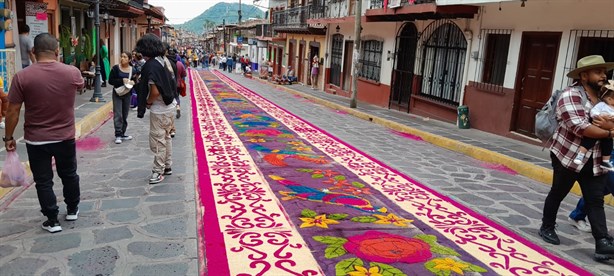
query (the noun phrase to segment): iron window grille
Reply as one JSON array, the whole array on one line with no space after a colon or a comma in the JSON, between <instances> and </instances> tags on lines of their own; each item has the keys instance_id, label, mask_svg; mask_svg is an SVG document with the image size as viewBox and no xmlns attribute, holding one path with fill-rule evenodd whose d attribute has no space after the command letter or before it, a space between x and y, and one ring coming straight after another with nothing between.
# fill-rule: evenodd
<instances>
[{"instance_id":1,"label":"iron window grille","mask_svg":"<svg viewBox=\"0 0 614 276\"><path fill-rule=\"evenodd\" d=\"M512 29L482 29L479 38L479 51L474 58L477 62L474 81L476 87L487 91L502 92L505 79L505 74L507 69L508 59Z\"/></svg>"},{"instance_id":2,"label":"iron window grille","mask_svg":"<svg viewBox=\"0 0 614 276\"><path fill-rule=\"evenodd\" d=\"M422 85L421 83L420 95L441 103L458 106L463 85L463 76L467 47L467 43L464 34L456 24L449 20L439 20L433 22L424 30L423 35L425 39L422 46L421 67Z\"/></svg>"},{"instance_id":3,"label":"iron window grille","mask_svg":"<svg viewBox=\"0 0 614 276\"><path fill-rule=\"evenodd\" d=\"M374 81L379 82L380 78L383 43L382 41L374 40L367 40L362 43L362 52L360 62L362 66L362 70L358 74L358 76L366 79Z\"/></svg>"},{"instance_id":4,"label":"iron window grille","mask_svg":"<svg viewBox=\"0 0 614 276\"><path fill-rule=\"evenodd\" d=\"M570 71L576 68L577 61L584 56L593 55L602 55L607 62L614 61L614 30L572 30L571 29L566 53L564 69L565 74ZM564 76L561 81L560 89L570 85L575 81ZM609 79L614 79L611 71L607 73Z\"/></svg>"},{"instance_id":5,"label":"iron window grille","mask_svg":"<svg viewBox=\"0 0 614 276\"><path fill-rule=\"evenodd\" d=\"M335 34L332 38L331 61L331 83L337 86L340 86L341 82L340 83L341 77L341 71L344 42L344 36L340 34Z\"/></svg>"}]
</instances>

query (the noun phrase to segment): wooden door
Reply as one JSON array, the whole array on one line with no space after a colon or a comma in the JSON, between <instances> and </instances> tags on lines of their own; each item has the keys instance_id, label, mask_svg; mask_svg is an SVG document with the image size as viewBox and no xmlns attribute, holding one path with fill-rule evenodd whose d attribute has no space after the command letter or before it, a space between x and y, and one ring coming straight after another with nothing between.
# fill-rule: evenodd
<instances>
[{"instance_id":1,"label":"wooden door","mask_svg":"<svg viewBox=\"0 0 614 276\"><path fill-rule=\"evenodd\" d=\"M294 61L295 57L294 48L294 44L293 42L289 42L288 56L288 60L287 65L294 68Z\"/></svg>"},{"instance_id":2,"label":"wooden door","mask_svg":"<svg viewBox=\"0 0 614 276\"><path fill-rule=\"evenodd\" d=\"M304 49L305 45L303 44L299 44L298 67L297 65L298 72L297 70L299 82L304 83L304 67L303 63L304 57Z\"/></svg>"},{"instance_id":3,"label":"wooden door","mask_svg":"<svg viewBox=\"0 0 614 276\"><path fill-rule=\"evenodd\" d=\"M277 50L276 60L277 58L276 70L275 74L280 75L282 75L282 64L283 52L283 48L279 47Z\"/></svg>"},{"instance_id":4,"label":"wooden door","mask_svg":"<svg viewBox=\"0 0 614 276\"><path fill-rule=\"evenodd\" d=\"M345 55L344 57L343 80L343 84L342 89L348 92L351 88L352 70L353 48L353 42L351 41L346 41L345 44L344 51Z\"/></svg>"},{"instance_id":5,"label":"wooden door","mask_svg":"<svg viewBox=\"0 0 614 276\"><path fill-rule=\"evenodd\" d=\"M535 137L534 128L535 115L543 106L552 94L553 82L561 37L561 33L545 32L524 32L522 38L519 68L516 81L516 88L515 121L513 125L513 130L524 135Z\"/></svg>"}]
</instances>

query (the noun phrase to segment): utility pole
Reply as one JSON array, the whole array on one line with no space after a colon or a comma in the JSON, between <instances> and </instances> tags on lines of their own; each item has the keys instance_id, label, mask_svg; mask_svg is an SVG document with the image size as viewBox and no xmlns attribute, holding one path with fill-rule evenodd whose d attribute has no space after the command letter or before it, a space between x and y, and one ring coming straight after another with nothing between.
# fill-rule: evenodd
<instances>
[{"instance_id":1,"label":"utility pole","mask_svg":"<svg viewBox=\"0 0 614 276\"><path fill-rule=\"evenodd\" d=\"M241 27L242 13L241 9L242 3L241 5L241 0L239 0L239 4L238 17L239 33L239 36L241 36Z\"/></svg>"},{"instance_id":2,"label":"utility pole","mask_svg":"<svg viewBox=\"0 0 614 276\"><path fill-rule=\"evenodd\" d=\"M223 36L224 50L224 54L226 54L227 53L226 42L225 24L225 19L223 19Z\"/></svg>"},{"instance_id":3,"label":"utility pole","mask_svg":"<svg viewBox=\"0 0 614 276\"><path fill-rule=\"evenodd\" d=\"M355 35L353 55L352 86L352 91L351 95L350 108L357 108L357 83L358 73L361 66L360 62L361 32L361 20L362 0L356 0L355 11Z\"/></svg>"}]
</instances>

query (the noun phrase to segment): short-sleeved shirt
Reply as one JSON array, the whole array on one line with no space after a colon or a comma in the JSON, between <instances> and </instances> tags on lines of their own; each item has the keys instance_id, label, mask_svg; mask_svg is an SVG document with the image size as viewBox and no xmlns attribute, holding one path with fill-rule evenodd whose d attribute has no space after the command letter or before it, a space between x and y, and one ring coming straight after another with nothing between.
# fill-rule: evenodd
<instances>
[{"instance_id":1,"label":"short-sleeved shirt","mask_svg":"<svg viewBox=\"0 0 614 276\"><path fill-rule=\"evenodd\" d=\"M29 65L32 63L31 62L29 54L32 50L33 46L33 41L29 36L24 34L20 34L19 37L20 48L21 58L22 65Z\"/></svg>"},{"instance_id":2,"label":"short-sleeved shirt","mask_svg":"<svg viewBox=\"0 0 614 276\"><path fill-rule=\"evenodd\" d=\"M24 104L25 108L24 121L24 136L25 140L33 142L58 141L70 140L75 138L75 122L74 109L76 91L84 87L84 81L78 68L58 62L38 62L26 68L17 72L12 81L8 98L10 104Z\"/></svg>"}]
</instances>

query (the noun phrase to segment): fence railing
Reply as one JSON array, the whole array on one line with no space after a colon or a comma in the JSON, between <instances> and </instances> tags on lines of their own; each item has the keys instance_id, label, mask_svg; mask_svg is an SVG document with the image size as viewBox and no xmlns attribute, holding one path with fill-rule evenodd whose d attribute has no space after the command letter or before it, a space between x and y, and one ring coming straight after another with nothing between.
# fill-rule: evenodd
<instances>
[{"instance_id":1,"label":"fence railing","mask_svg":"<svg viewBox=\"0 0 614 276\"><path fill-rule=\"evenodd\" d=\"M413 4L409 4L409 0L401 0L399 1L389 0L388 3L389 6L394 5L394 2L399 2L400 7L401 6L405 6L423 4L430 3L434 3L437 1L435 0L415 0ZM371 0L370 3L369 8L372 9L379 9L384 8L384 0Z\"/></svg>"},{"instance_id":2,"label":"fence railing","mask_svg":"<svg viewBox=\"0 0 614 276\"><path fill-rule=\"evenodd\" d=\"M302 7L297 7L283 10L279 11L275 11L272 13L273 17L273 29L307 28L308 27L307 20L309 18L310 10L311 6L300 6Z\"/></svg>"},{"instance_id":3,"label":"fence railing","mask_svg":"<svg viewBox=\"0 0 614 276\"><path fill-rule=\"evenodd\" d=\"M272 26L268 24L264 24L262 25L258 25L256 28L256 36L263 37L273 37L273 35Z\"/></svg>"},{"instance_id":4,"label":"fence railing","mask_svg":"<svg viewBox=\"0 0 614 276\"><path fill-rule=\"evenodd\" d=\"M331 18L341 18L354 15L354 4L355 0L332 0L325 5L312 5L310 11L310 19Z\"/></svg>"}]
</instances>

